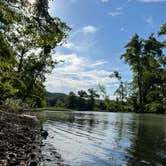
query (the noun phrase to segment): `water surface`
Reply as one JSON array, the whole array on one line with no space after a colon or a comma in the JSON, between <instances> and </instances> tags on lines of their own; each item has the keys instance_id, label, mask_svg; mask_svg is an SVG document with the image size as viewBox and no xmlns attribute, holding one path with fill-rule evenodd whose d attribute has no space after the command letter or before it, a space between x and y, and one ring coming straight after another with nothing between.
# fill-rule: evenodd
<instances>
[{"instance_id":1,"label":"water surface","mask_svg":"<svg viewBox=\"0 0 166 166\"><path fill-rule=\"evenodd\" d=\"M166 166L166 115L137 114L131 113L112 113L90 112L54 112L48 111L44 112L44 116L42 116L45 120L44 125L44 129L48 131L49 135L45 143L46 143L45 150L47 154L51 153L56 150L61 155L64 160L65 164L68 164L72 166L147 166ZM49 165L54 165L54 158L50 156L51 161Z\"/></svg>"}]
</instances>

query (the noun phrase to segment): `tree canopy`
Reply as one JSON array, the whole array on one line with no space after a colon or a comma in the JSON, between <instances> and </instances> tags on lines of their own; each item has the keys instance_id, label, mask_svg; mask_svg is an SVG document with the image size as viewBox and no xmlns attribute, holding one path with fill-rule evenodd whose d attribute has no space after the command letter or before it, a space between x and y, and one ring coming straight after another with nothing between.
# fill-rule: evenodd
<instances>
[{"instance_id":1,"label":"tree canopy","mask_svg":"<svg viewBox=\"0 0 166 166\"><path fill-rule=\"evenodd\" d=\"M1 103L6 99L11 97L16 99L20 99L24 102L28 102L33 105L41 105L41 101L44 99L45 93L44 80L45 82L45 74L51 72L57 62L56 60L53 60L54 49L57 45L61 45L65 40L70 29L66 24L56 17L52 17L49 13L48 8L48 3L50 2L44 0L36 2L32 4L28 1L14 0L2 0L0 3L0 40L1 44L0 53L0 89L2 94L0 98Z\"/></svg>"},{"instance_id":2,"label":"tree canopy","mask_svg":"<svg viewBox=\"0 0 166 166\"><path fill-rule=\"evenodd\" d=\"M166 107L166 96L165 92L166 82L166 78L165 80L166 74L165 61L166 57L164 53L165 44L157 39L154 35L155 34L151 34L148 39L144 39L140 38L137 34L132 37L132 38L129 43L125 46L126 50L126 51L122 56L122 57L125 61L130 66L133 73L133 78L132 82L133 90L131 96L129 96L130 100L136 100L132 102L135 104L133 106L135 111L142 112L164 112ZM161 27L161 32L158 34L164 34L164 29L165 25Z\"/></svg>"}]
</instances>

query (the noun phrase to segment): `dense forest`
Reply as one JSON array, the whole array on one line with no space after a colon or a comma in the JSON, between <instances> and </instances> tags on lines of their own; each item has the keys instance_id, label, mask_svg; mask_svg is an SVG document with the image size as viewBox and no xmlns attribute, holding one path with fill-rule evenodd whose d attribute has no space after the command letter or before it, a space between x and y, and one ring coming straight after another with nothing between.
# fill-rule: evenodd
<instances>
[{"instance_id":1,"label":"dense forest","mask_svg":"<svg viewBox=\"0 0 166 166\"><path fill-rule=\"evenodd\" d=\"M148 39L144 39L136 34L132 37L130 41L126 44L124 53L121 57L125 63L129 65L133 74L133 78L131 82L124 82L117 70L109 77L114 77L119 80L119 87L115 92L116 100L110 100L105 88L104 85L100 85L98 91L92 88L87 90L81 90L76 94L70 91L69 95L62 94L52 97L52 95L46 92L44 84L46 78L46 74L50 73L58 62L58 61L53 60L54 48L64 43L69 31L71 30L67 25L58 18L53 18L48 11L48 1L43 0L38 1L34 4L30 4L30 1L10 0L1 0L0 3L0 94L0 103L1 107L7 106L12 108L28 108L35 107L56 106L79 110L96 110L119 111L146 112L164 113L166 110L166 54L165 56L166 41L161 40L166 33L166 24L162 25L158 34L151 34Z\"/></svg>"}]
</instances>

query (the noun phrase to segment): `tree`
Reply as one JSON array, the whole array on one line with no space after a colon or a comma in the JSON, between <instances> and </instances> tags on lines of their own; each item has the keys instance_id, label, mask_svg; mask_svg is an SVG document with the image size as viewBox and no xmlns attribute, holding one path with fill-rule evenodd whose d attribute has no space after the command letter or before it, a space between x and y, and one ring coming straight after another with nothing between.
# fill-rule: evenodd
<instances>
[{"instance_id":1,"label":"tree","mask_svg":"<svg viewBox=\"0 0 166 166\"><path fill-rule=\"evenodd\" d=\"M164 87L163 84L164 83L162 79L164 75L164 67L162 63L164 56L163 52L162 50L164 46L162 42L158 41L154 36L153 34L146 40L144 40L144 54L145 54L143 63L144 62L143 66L144 66L143 78L144 84L143 82L144 88L143 86L144 94L144 102L148 104L155 101L156 102L163 103L164 94L162 93Z\"/></svg>"},{"instance_id":2,"label":"tree","mask_svg":"<svg viewBox=\"0 0 166 166\"><path fill-rule=\"evenodd\" d=\"M101 97L104 99L108 98L107 91L106 92L106 87L103 85L99 84L98 86L98 90Z\"/></svg>"},{"instance_id":3,"label":"tree","mask_svg":"<svg viewBox=\"0 0 166 166\"><path fill-rule=\"evenodd\" d=\"M162 25L159 32L159 35L166 35L166 23Z\"/></svg>"},{"instance_id":4,"label":"tree","mask_svg":"<svg viewBox=\"0 0 166 166\"><path fill-rule=\"evenodd\" d=\"M128 90L128 83L126 82L120 81L120 84L118 88L116 89L115 94L116 96L117 94L117 101L121 103L122 104L127 100Z\"/></svg>"},{"instance_id":5,"label":"tree","mask_svg":"<svg viewBox=\"0 0 166 166\"><path fill-rule=\"evenodd\" d=\"M56 107L64 107L64 104L61 100L57 100L56 103Z\"/></svg>"},{"instance_id":6,"label":"tree","mask_svg":"<svg viewBox=\"0 0 166 166\"><path fill-rule=\"evenodd\" d=\"M121 79L120 73L118 71L114 71L109 77L111 78L115 78L119 80Z\"/></svg>"},{"instance_id":7,"label":"tree","mask_svg":"<svg viewBox=\"0 0 166 166\"><path fill-rule=\"evenodd\" d=\"M82 90L81 90L79 91L78 92L78 106L77 106L79 110L86 110L87 108L87 98L88 96L86 91Z\"/></svg>"},{"instance_id":8,"label":"tree","mask_svg":"<svg viewBox=\"0 0 166 166\"><path fill-rule=\"evenodd\" d=\"M109 108L110 101L109 97L107 93L106 87L103 85L99 84L98 87L98 91L99 95L101 98L101 99L98 104L99 109L102 110L108 110Z\"/></svg>"},{"instance_id":9,"label":"tree","mask_svg":"<svg viewBox=\"0 0 166 166\"><path fill-rule=\"evenodd\" d=\"M1 23L0 28L0 34L5 42L8 49L12 54L12 59L7 66L11 66L11 70L16 74L11 74L15 77L14 84L11 78L6 84L3 81L0 85L8 85L8 84L16 89L15 93L15 97L20 98L24 101L28 100L34 96L40 99L44 98L44 93L39 93L34 89L42 88L44 89L43 83L45 80L45 74L51 72L57 62L58 61L53 60L52 56L54 52L53 50L57 45L61 45L64 41L70 28L63 22L58 18L54 18L49 14L48 9L48 1L43 0L41 1L36 1L33 5L28 3L28 1L15 0L11 0L7 1L3 0L0 3L0 19ZM4 64L7 64L9 59L6 59L5 61L0 67L4 66ZM5 51L1 44L2 52L6 52ZM3 100L10 96L8 94ZM5 53L9 56L9 52ZM37 96L41 94L43 96Z\"/></svg>"},{"instance_id":10,"label":"tree","mask_svg":"<svg viewBox=\"0 0 166 166\"><path fill-rule=\"evenodd\" d=\"M133 82L135 86L135 89L139 88L138 89L138 105L142 107L143 103L143 96L144 96L142 88L143 88L143 84L142 86L143 81L142 80L143 78L142 73L143 75L142 67L143 69L142 65L143 51L142 53L143 43L142 38L141 40L137 34L135 35L134 35L129 43L125 46L126 50L126 52L120 57L123 58L124 58L125 62L129 64L130 65L132 70L134 74L134 80Z\"/></svg>"},{"instance_id":11,"label":"tree","mask_svg":"<svg viewBox=\"0 0 166 166\"><path fill-rule=\"evenodd\" d=\"M0 93L1 91L0 100L0 104L7 98L15 95L17 92L18 91L14 86L16 82L22 82L16 78L16 74L14 68L16 63L15 53L6 38L6 33L9 29L10 30L12 24L18 20L19 16L17 12L11 7L11 3L9 6L9 2L4 0L1 0L0 3Z\"/></svg>"},{"instance_id":12,"label":"tree","mask_svg":"<svg viewBox=\"0 0 166 166\"><path fill-rule=\"evenodd\" d=\"M98 95L96 90L92 88L90 89L88 89L88 98L89 102L88 105L89 105L88 109L90 110L94 110L95 104L96 97L97 98L99 98L99 95Z\"/></svg>"},{"instance_id":13,"label":"tree","mask_svg":"<svg viewBox=\"0 0 166 166\"><path fill-rule=\"evenodd\" d=\"M126 46L126 50L125 54L122 55L122 58L124 58L126 63L128 63L131 67L132 72L133 70L133 82L132 80L133 91L131 96L129 96L129 101L131 102L133 98L133 104L136 105L135 110L137 109L140 111L146 111L153 110L153 112L163 112L163 106L165 102L165 84L166 80L165 79L166 68L165 67L165 56L163 53L164 43L161 42L157 40L154 36L154 34L151 34L148 39L140 39L138 35L135 35L131 40ZM118 91L122 90L122 84L120 88ZM136 96L138 96L138 101Z\"/></svg>"},{"instance_id":14,"label":"tree","mask_svg":"<svg viewBox=\"0 0 166 166\"><path fill-rule=\"evenodd\" d=\"M67 108L73 109L77 109L77 97L74 92L70 92L67 98Z\"/></svg>"}]
</instances>

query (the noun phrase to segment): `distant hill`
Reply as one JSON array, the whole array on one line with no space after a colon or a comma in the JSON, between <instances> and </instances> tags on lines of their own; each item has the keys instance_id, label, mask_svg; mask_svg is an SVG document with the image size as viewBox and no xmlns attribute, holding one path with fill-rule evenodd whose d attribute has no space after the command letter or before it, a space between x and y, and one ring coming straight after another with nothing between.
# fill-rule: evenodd
<instances>
[{"instance_id":1,"label":"distant hill","mask_svg":"<svg viewBox=\"0 0 166 166\"><path fill-rule=\"evenodd\" d=\"M64 102L66 97L67 97L67 94L61 93L56 93L46 92L46 100L48 105L51 106L55 106L57 102L57 101L61 101Z\"/></svg>"}]
</instances>

